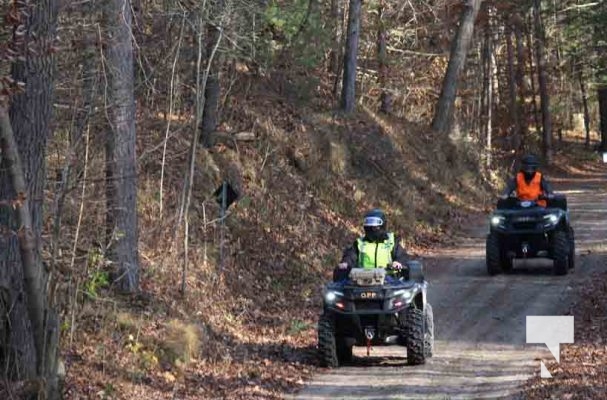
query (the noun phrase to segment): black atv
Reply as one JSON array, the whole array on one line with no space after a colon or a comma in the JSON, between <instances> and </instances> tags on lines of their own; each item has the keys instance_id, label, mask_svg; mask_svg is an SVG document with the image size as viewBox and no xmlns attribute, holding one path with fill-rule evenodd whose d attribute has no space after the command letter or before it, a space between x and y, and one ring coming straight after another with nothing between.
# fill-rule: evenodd
<instances>
[{"instance_id":1,"label":"black atv","mask_svg":"<svg viewBox=\"0 0 607 400\"><path fill-rule=\"evenodd\" d=\"M394 271L388 268L367 269L357 268L351 270L347 279L329 284L325 287L323 294L324 301L323 310L318 323L318 347L322 366L333 368L351 362L353 345L367 347L367 356L371 346L404 345L407 349L407 362L411 365L424 364L427 358L432 356L434 340L434 326L432 309L426 298L427 283L424 278L421 262L410 261L402 271Z\"/></svg>"},{"instance_id":2,"label":"black atv","mask_svg":"<svg viewBox=\"0 0 607 400\"><path fill-rule=\"evenodd\" d=\"M548 258L553 260L553 270L556 275L562 275L567 274L568 270L574 268L575 256L575 250L574 231L570 224L566 197L562 195L555 195L548 197L542 197L535 201L522 201L515 197L511 197L499 200L496 209L489 219L490 230L486 240L486 263L489 276L504 272L512 271L514 258ZM537 203L544 199L547 203L545 208Z\"/></svg>"}]
</instances>

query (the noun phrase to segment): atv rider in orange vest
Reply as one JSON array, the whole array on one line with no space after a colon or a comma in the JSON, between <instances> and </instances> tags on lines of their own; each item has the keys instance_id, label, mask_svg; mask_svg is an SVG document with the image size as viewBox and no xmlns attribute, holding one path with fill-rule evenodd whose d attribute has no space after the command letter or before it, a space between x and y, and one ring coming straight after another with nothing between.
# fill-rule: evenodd
<instances>
[{"instance_id":1,"label":"atv rider in orange vest","mask_svg":"<svg viewBox=\"0 0 607 400\"><path fill-rule=\"evenodd\" d=\"M387 223L385 213L379 209L373 209L365 214L363 223L365 235L357 239L352 246L345 249L342 259L338 266L334 271L333 276L334 281L338 281L347 278L352 268L385 268L389 266L394 270L401 270L406 268L405 263L410 258L400 243L400 238L393 233L387 231Z\"/></svg>"},{"instance_id":2,"label":"atv rider in orange vest","mask_svg":"<svg viewBox=\"0 0 607 400\"><path fill-rule=\"evenodd\" d=\"M546 208L547 204L545 199L538 200L540 196L550 198L554 195L552 187L538 170L540 164L538 158L534 155L525 155L521 161L521 168L517 175L508 184L501 197L505 199L514 192L520 201L537 201L538 205Z\"/></svg>"}]
</instances>

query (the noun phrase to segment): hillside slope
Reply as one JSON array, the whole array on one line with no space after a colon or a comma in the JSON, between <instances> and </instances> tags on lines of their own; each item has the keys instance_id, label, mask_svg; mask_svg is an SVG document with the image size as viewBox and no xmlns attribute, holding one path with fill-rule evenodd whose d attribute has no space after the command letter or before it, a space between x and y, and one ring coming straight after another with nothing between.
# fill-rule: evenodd
<instances>
[{"instance_id":1,"label":"hillside slope","mask_svg":"<svg viewBox=\"0 0 607 400\"><path fill-rule=\"evenodd\" d=\"M182 229L175 234L175 216L178 210L189 139L185 133L170 139L166 158L164 212L160 220L158 197L161 160L158 143L162 140L165 121L150 119L140 123L146 126L140 138L140 191L139 195L141 256L144 264L141 294L132 299L114 300L105 284L97 284L71 317L69 345L65 347L68 398L87 398L97 392L112 398L169 398L175 390L183 398L275 397L297 384L296 377L308 374L315 364L311 350L315 343L314 325L319 306L319 285L328 278L343 249L359 234L361 213L372 207L383 207L388 213L390 227L403 235L404 245L414 253L447 239L464 220L466 213L482 211L493 191L484 183L474 161L466 161L447 140L434 136L427 127L376 114L365 108L349 119L332 113L330 104L320 96L306 103L297 102L262 81L251 79L250 99L242 98L242 106L233 103L233 124L222 128L231 132L246 127L256 135L253 141L224 140L208 150L199 149L189 227L187 289L184 299L179 293L183 263ZM226 218L225 260L220 270L218 245L220 240L219 209L211 194L223 179L229 179L242 194ZM88 248L82 283L88 288L107 267L93 239L97 234L91 231L86 240ZM91 213L84 216L86 226L93 227L102 222L102 214ZM89 202L101 197L101 186L90 189ZM175 119L176 131L188 131L186 122ZM67 214L75 214L80 204L71 204ZM101 261L90 256L99 253Z\"/></svg>"}]
</instances>

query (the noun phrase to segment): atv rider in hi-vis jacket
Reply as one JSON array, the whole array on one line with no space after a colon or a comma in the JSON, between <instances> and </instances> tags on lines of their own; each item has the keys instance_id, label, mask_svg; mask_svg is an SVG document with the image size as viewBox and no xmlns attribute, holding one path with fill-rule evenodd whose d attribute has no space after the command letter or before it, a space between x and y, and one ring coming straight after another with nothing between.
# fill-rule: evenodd
<instances>
[{"instance_id":1,"label":"atv rider in hi-vis jacket","mask_svg":"<svg viewBox=\"0 0 607 400\"><path fill-rule=\"evenodd\" d=\"M554 193L551 185L545 178L542 173L538 171L539 161L535 155L525 155L521 161L521 168L516 177L509 181L505 190L502 194L501 198L506 198L515 192L517 197L521 200L536 201L540 206L544 207L548 206L546 200L538 200L539 196L551 197Z\"/></svg>"},{"instance_id":2,"label":"atv rider in hi-vis jacket","mask_svg":"<svg viewBox=\"0 0 607 400\"><path fill-rule=\"evenodd\" d=\"M365 214L363 223L365 235L357 239L352 246L345 249L342 259L338 266L334 271L333 276L334 281L342 280L347 278L352 268L385 268L388 266L395 270L400 270L407 267L403 266L409 258L406 252L400 244L400 238L393 233L387 231L387 223L385 213L379 209L374 209Z\"/></svg>"}]
</instances>

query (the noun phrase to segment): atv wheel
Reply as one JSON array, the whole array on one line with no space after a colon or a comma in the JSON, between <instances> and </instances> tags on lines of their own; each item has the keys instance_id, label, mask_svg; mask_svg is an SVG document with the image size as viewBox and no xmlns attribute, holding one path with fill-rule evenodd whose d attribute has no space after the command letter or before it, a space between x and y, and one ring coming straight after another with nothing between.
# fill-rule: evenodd
<instances>
[{"instance_id":1,"label":"atv wheel","mask_svg":"<svg viewBox=\"0 0 607 400\"><path fill-rule=\"evenodd\" d=\"M488 273L492 276L497 274L502 271L501 262L501 251L500 246L499 237L496 233L491 233L487 236L486 245L486 264Z\"/></svg>"},{"instance_id":2,"label":"atv wheel","mask_svg":"<svg viewBox=\"0 0 607 400\"><path fill-rule=\"evenodd\" d=\"M417 365L424 364L426 359L425 344L424 314L422 310L417 309L411 306L407 309L405 317L406 319L406 333L407 361L409 365Z\"/></svg>"},{"instance_id":3,"label":"atv wheel","mask_svg":"<svg viewBox=\"0 0 607 400\"><path fill-rule=\"evenodd\" d=\"M434 334L434 329L433 312L431 304L427 302L425 313L425 330L424 343L425 357L429 358L433 356Z\"/></svg>"},{"instance_id":4,"label":"atv wheel","mask_svg":"<svg viewBox=\"0 0 607 400\"><path fill-rule=\"evenodd\" d=\"M336 343L334 329L334 324L332 319L324 314L320 318L318 324L318 347L321 365L330 368L335 368L339 366L338 358L336 348Z\"/></svg>"},{"instance_id":5,"label":"atv wheel","mask_svg":"<svg viewBox=\"0 0 607 400\"><path fill-rule=\"evenodd\" d=\"M575 267L575 243L574 232L573 228L570 228L569 236L570 254L569 252L568 267L570 269L574 269Z\"/></svg>"},{"instance_id":6,"label":"atv wheel","mask_svg":"<svg viewBox=\"0 0 607 400\"><path fill-rule=\"evenodd\" d=\"M555 275L563 275L567 274L569 263L570 247L570 243L566 232L560 230L553 233L553 262L554 260L553 270Z\"/></svg>"}]
</instances>

